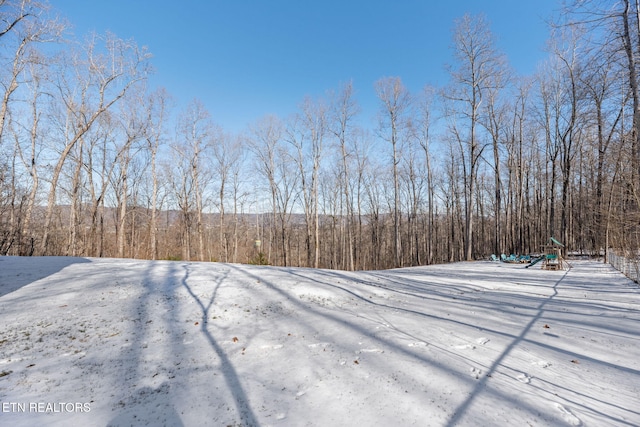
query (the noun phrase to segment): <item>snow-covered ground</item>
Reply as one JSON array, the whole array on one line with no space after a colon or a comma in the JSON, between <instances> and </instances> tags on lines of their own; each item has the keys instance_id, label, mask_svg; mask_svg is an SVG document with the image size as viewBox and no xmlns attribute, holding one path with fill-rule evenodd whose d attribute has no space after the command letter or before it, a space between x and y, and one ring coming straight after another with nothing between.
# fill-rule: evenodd
<instances>
[{"instance_id":1,"label":"snow-covered ground","mask_svg":"<svg viewBox=\"0 0 640 427\"><path fill-rule=\"evenodd\" d=\"M0 257L0 426L126 426L354 426L640 426L640 288L607 265L575 261L570 271L547 271L510 264L478 262L372 272L349 272L223 264L105 259Z\"/></svg>"}]
</instances>

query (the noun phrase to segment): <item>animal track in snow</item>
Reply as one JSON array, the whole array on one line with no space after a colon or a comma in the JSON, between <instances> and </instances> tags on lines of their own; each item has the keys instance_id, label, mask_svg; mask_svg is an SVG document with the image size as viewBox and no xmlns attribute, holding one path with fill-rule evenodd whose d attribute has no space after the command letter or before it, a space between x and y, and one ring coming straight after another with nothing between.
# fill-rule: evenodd
<instances>
[{"instance_id":1,"label":"animal track in snow","mask_svg":"<svg viewBox=\"0 0 640 427\"><path fill-rule=\"evenodd\" d=\"M361 349L357 351L356 350L356 354L365 353L384 353L384 350L375 348L371 348L373 349Z\"/></svg>"},{"instance_id":2,"label":"animal track in snow","mask_svg":"<svg viewBox=\"0 0 640 427\"><path fill-rule=\"evenodd\" d=\"M531 377L525 373L521 373L516 377L518 380L519 381L526 384L529 384L531 380Z\"/></svg>"},{"instance_id":3,"label":"animal track in snow","mask_svg":"<svg viewBox=\"0 0 640 427\"><path fill-rule=\"evenodd\" d=\"M482 337L475 340L475 344L471 344L471 343L459 345L455 346L454 348L462 350L468 349L473 350L477 348L476 344L479 345L484 345L490 341L490 339L485 337Z\"/></svg>"},{"instance_id":4,"label":"animal track in snow","mask_svg":"<svg viewBox=\"0 0 640 427\"><path fill-rule=\"evenodd\" d=\"M470 349L472 350L476 348L476 346L471 344L465 344L461 345L455 346L456 349L464 350L465 349Z\"/></svg>"},{"instance_id":5,"label":"animal track in snow","mask_svg":"<svg viewBox=\"0 0 640 427\"><path fill-rule=\"evenodd\" d=\"M429 344L425 342L421 341L417 341L419 342L413 342L408 344L409 347L427 347Z\"/></svg>"},{"instance_id":6,"label":"animal track in snow","mask_svg":"<svg viewBox=\"0 0 640 427\"><path fill-rule=\"evenodd\" d=\"M318 342L320 343L316 343L310 344L307 346L310 348L319 348L317 347L324 348L328 347L332 344L325 342Z\"/></svg>"},{"instance_id":7,"label":"animal track in snow","mask_svg":"<svg viewBox=\"0 0 640 427\"><path fill-rule=\"evenodd\" d=\"M473 378L478 379L479 379L483 372L479 368L473 367L471 368L470 369L470 374Z\"/></svg>"},{"instance_id":8,"label":"animal track in snow","mask_svg":"<svg viewBox=\"0 0 640 427\"><path fill-rule=\"evenodd\" d=\"M268 350L274 350L283 348L283 345L281 344L276 344L274 345L264 345L260 346L261 349Z\"/></svg>"},{"instance_id":9,"label":"animal track in snow","mask_svg":"<svg viewBox=\"0 0 640 427\"><path fill-rule=\"evenodd\" d=\"M569 425L576 426L581 426L582 424L581 420L573 414L570 410L566 408L562 405L558 403L555 404L555 405L557 409L561 412L562 416L562 417Z\"/></svg>"}]
</instances>

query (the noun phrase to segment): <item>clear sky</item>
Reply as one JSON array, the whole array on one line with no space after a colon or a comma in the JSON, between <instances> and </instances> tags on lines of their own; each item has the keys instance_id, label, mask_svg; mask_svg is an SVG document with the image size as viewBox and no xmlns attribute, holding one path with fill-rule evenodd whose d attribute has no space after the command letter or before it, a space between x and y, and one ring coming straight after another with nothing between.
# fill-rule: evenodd
<instances>
[{"instance_id":1,"label":"clear sky","mask_svg":"<svg viewBox=\"0 0 640 427\"><path fill-rule=\"evenodd\" d=\"M425 84L444 85L447 81L446 64L451 62L451 38L454 20L467 13L484 13L497 40L498 48L505 52L516 71L521 74L533 74L537 64L545 55L543 50L548 31L545 21L559 5L559 0L372 0L364 1L342 0L154 0L119 0L99 1L77 0L50 0L53 7L73 25L73 32L80 38L90 31L103 32L108 30L125 39L133 38L139 45L147 46L153 55L152 62L156 71L151 82L167 89L181 106L196 97L206 105L216 122L231 131L237 131L267 114L275 114L284 117L293 112L305 96L322 96L327 90L338 89L341 83L352 80L364 114L372 119L377 107L373 84L378 78L398 75L410 90L418 92Z\"/></svg>"}]
</instances>

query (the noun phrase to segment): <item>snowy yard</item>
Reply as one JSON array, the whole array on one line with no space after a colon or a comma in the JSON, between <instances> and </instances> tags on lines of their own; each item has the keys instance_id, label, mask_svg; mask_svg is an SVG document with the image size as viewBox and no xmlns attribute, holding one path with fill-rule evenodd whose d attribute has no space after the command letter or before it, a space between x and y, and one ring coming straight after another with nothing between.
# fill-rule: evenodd
<instances>
[{"instance_id":1,"label":"snowy yard","mask_svg":"<svg viewBox=\"0 0 640 427\"><path fill-rule=\"evenodd\" d=\"M510 264L477 262L373 272L349 272L224 264L104 259L0 257L0 426L68 425L105 426L355 426L640 426L640 288L607 265L575 261L570 271L547 271Z\"/></svg>"}]
</instances>

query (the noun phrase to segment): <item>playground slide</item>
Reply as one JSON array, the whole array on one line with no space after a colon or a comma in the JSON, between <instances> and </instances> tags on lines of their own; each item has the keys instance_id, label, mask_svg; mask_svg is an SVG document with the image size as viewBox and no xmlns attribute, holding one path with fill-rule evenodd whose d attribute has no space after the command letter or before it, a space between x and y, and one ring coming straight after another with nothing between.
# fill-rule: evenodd
<instances>
[{"instance_id":1,"label":"playground slide","mask_svg":"<svg viewBox=\"0 0 640 427\"><path fill-rule=\"evenodd\" d=\"M527 268L528 268L536 264L541 261L545 258L545 255L543 255L538 258L532 260L531 263L524 267Z\"/></svg>"}]
</instances>

